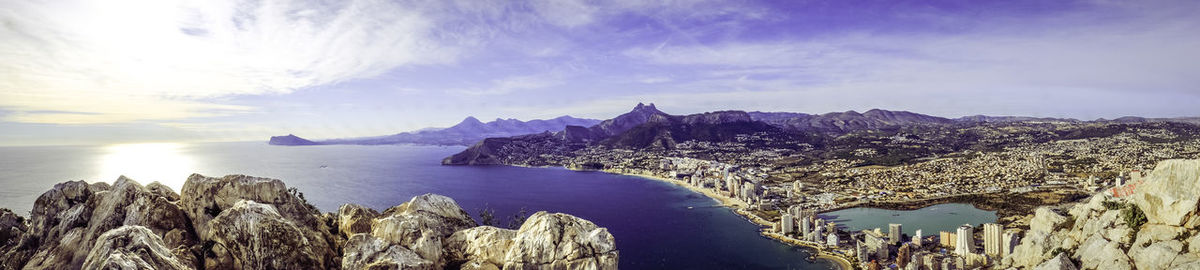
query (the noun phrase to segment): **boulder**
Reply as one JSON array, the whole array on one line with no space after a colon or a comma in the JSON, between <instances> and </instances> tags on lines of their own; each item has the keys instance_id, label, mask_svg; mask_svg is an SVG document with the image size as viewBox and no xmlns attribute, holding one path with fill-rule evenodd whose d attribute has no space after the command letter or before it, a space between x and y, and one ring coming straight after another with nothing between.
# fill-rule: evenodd
<instances>
[{"instance_id":1,"label":"boulder","mask_svg":"<svg viewBox=\"0 0 1200 270\"><path fill-rule=\"evenodd\" d=\"M27 220L23 217L19 216L9 209L5 208L0 208L0 247L11 246L20 241L20 237L28 230Z\"/></svg>"},{"instance_id":2,"label":"boulder","mask_svg":"<svg viewBox=\"0 0 1200 270\"><path fill-rule=\"evenodd\" d=\"M1071 261L1067 258L1065 252L1041 264L1032 269L1037 270L1075 270L1077 269Z\"/></svg>"},{"instance_id":3,"label":"boulder","mask_svg":"<svg viewBox=\"0 0 1200 270\"><path fill-rule=\"evenodd\" d=\"M1079 259L1080 263L1080 269L1102 269L1125 270L1132 269L1128 257L1116 242L1111 242L1107 240L1099 235L1091 235L1075 252L1075 257Z\"/></svg>"},{"instance_id":4,"label":"boulder","mask_svg":"<svg viewBox=\"0 0 1200 270\"><path fill-rule=\"evenodd\" d=\"M156 181L147 185L146 189L150 192L163 197L172 202L177 201L181 198L177 193L167 186Z\"/></svg>"},{"instance_id":5,"label":"boulder","mask_svg":"<svg viewBox=\"0 0 1200 270\"><path fill-rule=\"evenodd\" d=\"M248 200L241 200L208 222L206 234L202 238L211 245L211 252L206 252L205 268L212 269L318 269L325 268L325 258L320 255L319 247L312 244L300 227L278 213L272 205Z\"/></svg>"},{"instance_id":6,"label":"boulder","mask_svg":"<svg viewBox=\"0 0 1200 270\"><path fill-rule=\"evenodd\" d=\"M33 228L28 236L29 243L40 243L24 265L24 269L56 269L81 267L90 252L89 247L95 246L96 240L104 233L123 226L141 226L150 230L159 237L171 231L180 231L180 238L193 241L196 236L192 232L189 219L185 213L166 198L150 191L131 179L121 176L111 185L89 185L81 181L61 183L42 195L35 203L32 220Z\"/></svg>"},{"instance_id":7,"label":"boulder","mask_svg":"<svg viewBox=\"0 0 1200 270\"><path fill-rule=\"evenodd\" d=\"M360 233L370 233L372 220L379 216L379 212L361 205L355 204L345 204L338 208L337 217L338 229L341 234L348 237Z\"/></svg>"},{"instance_id":8,"label":"boulder","mask_svg":"<svg viewBox=\"0 0 1200 270\"><path fill-rule=\"evenodd\" d=\"M1155 169L1137 189L1132 198L1136 205L1145 213L1149 223L1180 226L1196 211L1198 202L1200 202L1200 160L1167 160L1158 163Z\"/></svg>"},{"instance_id":9,"label":"boulder","mask_svg":"<svg viewBox=\"0 0 1200 270\"><path fill-rule=\"evenodd\" d=\"M1131 250L1131 254L1137 269L1146 270L1171 269L1172 262L1178 257L1183 248L1183 243L1174 239L1169 241L1158 242L1151 244L1145 248L1137 250Z\"/></svg>"},{"instance_id":10,"label":"boulder","mask_svg":"<svg viewBox=\"0 0 1200 270\"><path fill-rule=\"evenodd\" d=\"M1040 207L1035 210L1035 216L1030 222L1030 231L1052 232L1064 226L1069 219L1048 207Z\"/></svg>"},{"instance_id":11,"label":"boulder","mask_svg":"<svg viewBox=\"0 0 1200 270\"><path fill-rule=\"evenodd\" d=\"M162 240L148 228L140 226L123 226L104 233L97 239L96 244L90 251L81 269L193 269L187 265L177 260L170 250L164 246Z\"/></svg>"},{"instance_id":12,"label":"boulder","mask_svg":"<svg viewBox=\"0 0 1200 270\"><path fill-rule=\"evenodd\" d=\"M613 236L604 228L599 227L589 221L565 214L559 213L552 214L542 211L531 215L518 231L505 255L503 269L617 269L618 254Z\"/></svg>"},{"instance_id":13,"label":"boulder","mask_svg":"<svg viewBox=\"0 0 1200 270\"><path fill-rule=\"evenodd\" d=\"M196 234L201 236L210 235L207 231L213 219L244 199L260 204L269 204L275 213L288 221L303 234L310 251L320 258L317 262L324 263L317 267L336 268L338 244L333 234L336 230L332 229L334 221L329 217L323 216L317 209L298 197L299 193L293 189L289 190L280 180L239 175L231 175L219 178L207 177L195 173L187 179L180 195L179 205L191 218Z\"/></svg>"},{"instance_id":14,"label":"boulder","mask_svg":"<svg viewBox=\"0 0 1200 270\"><path fill-rule=\"evenodd\" d=\"M517 231L488 226L481 226L456 232L448 238L446 244L447 258L454 263L460 263L471 268L499 267L504 265L504 259L507 252L517 234Z\"/></svg>"},{"instance_id":15,"label":"boulder","mask_svg":"<svg viewBox=\"0 0 1200 270\"><path fill-rule=\"evenodd\" d=\"M422 258L416 253L402 246L392 244L384 240L365 233L361 233L351 236L344 247L341 268L346 270L367 269L434 269L434 262Z\"/></svg>"},{"instance_id":16,"label":"boulder","mask_svg":"<svg viewBox=\"0 0 1200 270\"><path fill-rule=\"evenodd\" d=\"M316 209L306 204L290 191L282 181L275 179L263 178L240 175L231 175L219 178L207 177L197 174L192 174L185 183L181 192L180 205L192 218L192 222L198 235L206 234L208 222L223 211L232 207L241 200L249 200L262 204L271 204L281 216L292 221L297 225L313 227L318 222L315 216L321 214Z\"/></svg>"},{"instance_id":17,"label":"boulder","mask_svg":"<svg viewBox=\"0 0 1200 270\"><path fill-rule=\"evenodd\" d=\"M417 253L422 258L434 262L435 268L441 268L447 263L443 255L443 240L457 231L477 226L476 222L452 199L444 196L433 194L425 194L413 198L408 202L385 210L381 217L373 220L371 227L371 235L384 240L392 244L400 245Z\"/></svg>"}]
</instances>

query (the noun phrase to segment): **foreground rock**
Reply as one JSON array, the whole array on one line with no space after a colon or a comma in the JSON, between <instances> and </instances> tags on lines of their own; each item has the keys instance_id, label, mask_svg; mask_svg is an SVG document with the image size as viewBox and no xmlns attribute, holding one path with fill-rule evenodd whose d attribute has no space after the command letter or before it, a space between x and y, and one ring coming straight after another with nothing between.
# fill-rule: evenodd
<instances>
[{"instance_id":1,"label":"foreground rock","mask_svg":"<svg viewBox=\"0 0 1200 270\"><path fill-rule=\"evenodd\" d=\"M516 231L486 226L460 231L454 234L447 244L451 259L467 268L482 269L617 269L618 254L612 235L606 230L586 220L560 213L551 214L543 211L534 214Z\"/></svg>"},{"instance_id":2,"label":"foreground rock","mask_svg":"<svg viewBox=\"0 0 1200 270\"><path fill-rule=\"evenodd\" d=\"M1030 228L1012 254L999 264L1000 268L1049 269L1200 269L1200 218L1197 214L1197 203L1200 198L1200 160L1170 160L1160 162L1133 195L1125 198L1115 198L1102 193L1071 207L1066 214L1047 208L1039 208L1031 221Z\"/></svg>"},{"instance_id":3,"label":"foreground rock","mask_svg":"<svg viewBox=\"0 0 1200 270\"><path fill-rule=\"evenodd\" d=\"M370 208L351 204L344 205L335 213L322 213L306 202L298 191L288 188L279 180L238 175L215 178L192 174L179 194L158 183L143 186L123 176L111 185L104 183L89 184L81 181L59 183L36 200L31 217L25 219L6 209L0 209L0 269L525 269L617 269L617 253L614 239L606 230L588 221L565 214L536 213L518 231L478 225L452 198L427 193L380 213Z\"/></svg>"},{"instance_id":4,"label":"foreground rock","mask_svg":"<svg viewBox=\"0 0 1200 270\"><path fill-rule=\"evenodd\" d=\"M124 226L102 234L98 240L96 246L92 248L83 265L83 269L192 269L180 262L165 246L161 238L145 227L139 226Z\"/></svg>"}]
</instances>

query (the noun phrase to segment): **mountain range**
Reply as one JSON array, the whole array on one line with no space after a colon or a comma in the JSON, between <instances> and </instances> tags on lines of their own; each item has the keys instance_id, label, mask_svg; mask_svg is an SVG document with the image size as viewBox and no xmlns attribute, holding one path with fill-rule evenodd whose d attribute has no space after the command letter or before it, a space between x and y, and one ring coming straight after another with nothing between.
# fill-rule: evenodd
<instances>
[{"instance_id":1,"label":"mountain range","mask_svg":"<svg viewBox=\"0 0 1200 270\"><path fill-rule=\"evenodd\" d=\"M433 128L384 136L356 138L334 139L315 141L305 139L292 135L271 137L269 144L293 146L306 145L341 144L374 145L397 144L463 145L470 145L489 137L504 137L548 131L559 131L570 125L596 125L601 120L576 118L569 116L562 116L552 119L523 121L515 119L498 119L484 123L474 117L468 117L456 125L446 128Z\"/></svg>"},{"instance_id":2,"label":"mountain range","mask_svg":"<svg viewBox=\"0 0 1200 270\"><path fill-rule=\"evenodd\" d=\"M592 149L672 150L680 143L689 141L714 143L731 142L753 142L758 147L773 144L802 144L829 149L840 149L838 145L858 143L862 136L846 136L866 132L906 133L911 137L913 132L936 136L924 139L936 141L941 145L929 148L945 147L947 151L965 147L991 147L972 132L956 132L982 125L1007 125L1016 124L1039 125L1050 123L1077 125L1087 123L1130 123L1151 122L1196 123L1197 118L1151 118L1125 117L1114 120L1099 119L1090 121L1072 119L1011 116L970 116L952 119L904 111L893 111L874 109L861 113L853 111L812 114L784 112L764 112L722 111L685 115L670 115L659 110L652 104L639 103L629 112L591 126L568 125L561 131L484 139L464 151L443 160L443 164L510 164L543 165L547 156L575 156L577 151ZM1089 128L1077 132L1095 132Z\"/></svg>"}]
</instances>

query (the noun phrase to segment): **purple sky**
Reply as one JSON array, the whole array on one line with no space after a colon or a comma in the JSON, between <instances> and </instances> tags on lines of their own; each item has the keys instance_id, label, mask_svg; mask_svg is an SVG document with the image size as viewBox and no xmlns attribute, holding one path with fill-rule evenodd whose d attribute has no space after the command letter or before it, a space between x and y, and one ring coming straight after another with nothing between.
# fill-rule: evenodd
<instances>
[{"instance_id":1,"label":"purple sky","mask_svg":"<svg viewBox=\"0 0 1200 270\"><path fill-rule=\"evenodd\" d=\"M1200 1L585 1L563 0L527 1L128 1L109 3L16 0L0 3L0 7L0 141L0 145L117 143L121 142L265 140L267 136L292 133L313 138L379 135L454 124L465 117L533 119L567 115L605 119L626 111L639 102L652 102L668 113L681 114L730 109L819 113L877 108L911 111L947 117L981 114L1068 117L1087 119L1133 115L1153 117L1200 116Z\"/></svg>"}]
</instances>

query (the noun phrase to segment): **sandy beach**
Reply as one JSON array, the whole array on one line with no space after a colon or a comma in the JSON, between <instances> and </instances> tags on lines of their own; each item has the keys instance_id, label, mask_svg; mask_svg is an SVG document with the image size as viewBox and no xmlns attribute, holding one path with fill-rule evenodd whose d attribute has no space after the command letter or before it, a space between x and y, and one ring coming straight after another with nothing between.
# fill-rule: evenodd
<instances>
[{"instance_id":1,"label":"sandy beach","mask_svg":"<svg viewBox=\"0 0 1200 270\"><path fill-rule=\"evenodd\" d=\"M604 172L623 175L633 176L656 180L674 184L704 195L720 203L725 207L732 209L735 213L749 221L763 227L762 235L790 245L802 246L814 249L818 260L828 260L835 263L841 269L849 270L854 268L850 261L843 257L824 251L824 247L819 247L811 243L800 241L768 231L774 225L769 221L748 213L742 209L748 205L746 202L720 194L710 189L692 186L681 180L667 178L649 175L626 173L605 170Z\"/></svg>"}]
</instances>

